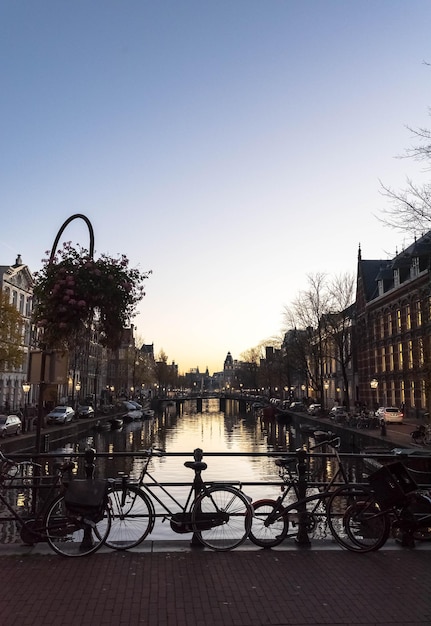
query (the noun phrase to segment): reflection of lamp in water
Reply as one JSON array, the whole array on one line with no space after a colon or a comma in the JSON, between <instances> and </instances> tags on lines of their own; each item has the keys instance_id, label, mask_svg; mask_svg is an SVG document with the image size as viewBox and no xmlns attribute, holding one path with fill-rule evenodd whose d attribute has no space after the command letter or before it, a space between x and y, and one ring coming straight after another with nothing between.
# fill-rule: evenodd
<instances>
[{"instance_id":1,"label":"reflection of lamp in water","mask_svg":"<svg viewBox=\"0 0 431 626\"><path fill-rule=\"evenodd\" d=\"M23 391L25 395L25 402L23 420L22 427L22 431L26 433L27 424L28 402L28 395L31 387L29 383L23 383L22 386Z\"/></svg>"}]
</instances>

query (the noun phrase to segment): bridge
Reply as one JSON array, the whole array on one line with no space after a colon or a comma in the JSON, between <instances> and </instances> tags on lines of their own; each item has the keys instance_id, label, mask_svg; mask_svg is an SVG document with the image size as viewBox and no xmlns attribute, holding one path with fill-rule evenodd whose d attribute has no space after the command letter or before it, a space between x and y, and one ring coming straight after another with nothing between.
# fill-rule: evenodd
<instances>
[{"instance_id":1,"label":"bridge","mask_svg":"<svg viewBox=\"0 0 431 626\"><path fill-rule=\"evenodd\" d=\"M237 392L193 392L184 394L177 394L173 396L159 396L153 399L153 408L162 409L170 405L176 406L177 412L181 413L186 402L196 402L197 412L202 412L204 400L219 400L219 411L225 411L228 403L233 402L238 403L238 411L242 413L249 412L252 408L253 404L257 404L268 403L267 399L261 396Z\"/></svg>"}]
</instances>

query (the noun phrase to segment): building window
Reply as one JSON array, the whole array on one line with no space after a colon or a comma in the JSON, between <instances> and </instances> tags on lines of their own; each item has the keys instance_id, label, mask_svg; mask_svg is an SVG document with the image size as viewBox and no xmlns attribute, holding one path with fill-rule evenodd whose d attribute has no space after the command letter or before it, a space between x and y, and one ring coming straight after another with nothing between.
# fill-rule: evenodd
<instances>
[{"instance_id":1,"label":"building window","mask_svg":"<svg viewBox=\"0 0 431 626\"><path fill-rule=\"evenodd\" d=\"M24 312L24 294L21 293L19 299L19 312L22 316Z\"/></svg>"},{"instance_id":2,"label":"building window","mask_svg":"<svg viewBox=\"0 0 431 626\"><path fill-rule=\"evenodd\" d=\"M424 350L423 339L421 338L420 337L418 342L419 362L419 366L422 367L423 367L424 363Z\"/></svg>"},{"instance_id":3,"label":"building window","mask_svg":"<svg viewBox=\"0 0 431 626\"><path fill-rule=\"evenodd\" d=\"M417 301L416 306L416 317L417 325L419 328L422 324L421 301Z\"/></svg>"},{"instance_id":4,"label":"building window","mask_svg":"<svg viewBox=\"0 0 431 626\"><path fill-rule=\"evenodd\" d=\"M400 404L405 404L406 402L406 394L404 386L404 382L402 379L401 383L400 394ZM392 406L395 406L395 393L393 393L392 396L392 403L391 401Z\"/></svg>"},{"instance_id":5,"label":"building window","mask_svg":"<svg viewBox=\"0 0 431 626\"><path fill-rule=\"evenodd\" d=\"M411 278L414 278L418 276L419 274L420 267L419 263L419 259L418 257L414 257L412 260L412 263L410 269L410 274Z\"/></svg>"},{"instance_id":6,"label":"building window","mask_svg":"<svg viewBox=\"0 0 431 626\"><path fill-rule=\"evenodd\" d=\"M398 346L398 369L401 370L403 369L403 348L402 343L399 343Z\"/></svg>"},{"instance_id":7,"label":"building window","mask_svg":"<svg viewBox=\"0 0 431 626\"><path fill-rule=\"evenodd\" d=\"M414 381L411 381L410 390L410 406L413 407L415 406L415 385Z\"/></svg>"},{"instance_id":8,"label":"building window","mask_svg":"<svg viewBox=\"0 0 431 626\"><path fill-rule=\"evenodd\" d=\"M407 305L406 308L406 326L407 330L410 330L411 328L411 318L410 305Z\"/></svg>"},{"instance_id":9,"label":"building window","mask_svg":"<svg viewBox=\"0 0 431 626\"><path fill-rule=\"evenodd\" d=\"M394 372L394 348L392 344L389 349L389 367L390 371Z\"/></svg>"},{"instance_id":10,"label":"building window","mask_svg":"<svg viewBox=\"0 0 431 626\"><path fill-rule=\"evenodd\" d=\"M379 296L380 296L384 294L384 291L383 280L379 280L378 283L378 292Z\"/></svg>"},{"instance_id":11,"label":"building window","mask_svg":"<svg viewBox=\"0 0 431 626\"><path fill-rule=\"evenodd\" d=\"M421 380L420 383L421 402L421 406L425 407L427 406L426 391L426 385L424 380Z\"/></svg>"},{"instance_id":12,"label":"building window","mask_svg":"<svg viewBox=\"0 0 431 626\"><path fill-rule=\"evenodd\" d=\"M408 368L411 369L413 368L413 346L412 341L408 341Z\"/></svg>"},{"instance_id":13,"label":"building window","mask_svg":"<svg viewBox=\"0 0 431 626\"><path fill-rule=\"evenodd\" d=\"M400 333L401 331L401 311L398 309L396 312L396 321L397 333Z\"/></svg>"},{"instance_id":14,"label":"building window","mask_svg":"<svg viewBox=\"0 0 431 626\"><path fill-rule=\"evenodd\" d=\"M385 349L384 345L381 349L381 364L382 372L386 371L386 366L385 353Z\"/></svg>"},{"instance_id":15,"label":"building window","mask_svg":"<svg viewBox=\"0 0 431 626\"><path fill-rule=\"evenodd\" d=\"M391 336L393 331L392 326L392 315L390 312L387 317L388 331L388 335Z\"/></svg>"},{"instance_id":16,"label":"building window","mask_svg":"<svg viewBox=\"0 0 431 626\"><path fill-rule=\"evenodd\" d=\"M12 293L12 303L15 308L17 308L17 291L13 290Z\"/></svg>"}]
</instances>

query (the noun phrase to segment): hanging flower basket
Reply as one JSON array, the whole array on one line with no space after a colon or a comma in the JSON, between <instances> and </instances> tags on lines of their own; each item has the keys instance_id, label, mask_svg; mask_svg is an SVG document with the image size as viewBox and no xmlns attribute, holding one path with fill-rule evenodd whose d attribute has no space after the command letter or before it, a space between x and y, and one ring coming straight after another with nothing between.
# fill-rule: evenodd
<instances>
[{"instance_id":1,"label":"hanging flower basket","mask_svg":"<svg viewBox=\"0 0 431 626\"><path fill-rule=\"evenodd\" d=\"M76 346L81 335L92 324L97 325L100 335L99 341L108 348L115 349L120 345L123 328L127 326L134 315L136 306L145 294L143 284L150 273L130 268L128 259L123 255L116 259L105 255L95 260L85 248L73 247L69 241L52 257L43 261L44 267L35 276L33 318L38 327L43 330L41 340L46 349L68 349Z\"/></svg>"}]
</instances>

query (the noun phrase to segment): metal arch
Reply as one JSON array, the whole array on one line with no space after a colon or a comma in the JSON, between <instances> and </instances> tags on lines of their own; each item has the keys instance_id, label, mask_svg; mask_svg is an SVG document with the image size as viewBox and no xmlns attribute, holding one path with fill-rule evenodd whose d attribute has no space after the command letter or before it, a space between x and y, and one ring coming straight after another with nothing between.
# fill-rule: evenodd
<instances>
[{"instance_id":1,"label":"metal arch","mask_svg":"<svg viewBox=\"0 0 431 626\"><path fill-rule=\"evenodd\" d=\"M71 221L75 219L83 219L87 225L89 231L90 241L89 254L92 259L94 255L94 231L91 223L89 219L85 215L81 214L74 214L65 221L58 232L54 241L49 260L51 264L54 258L56 249L62 234Z\"/></svg>"}]
</instances>

